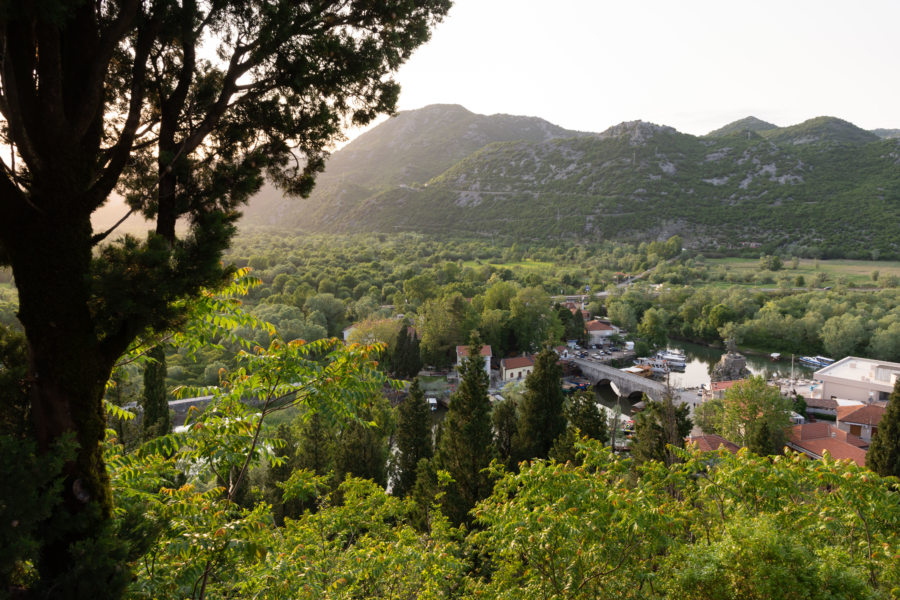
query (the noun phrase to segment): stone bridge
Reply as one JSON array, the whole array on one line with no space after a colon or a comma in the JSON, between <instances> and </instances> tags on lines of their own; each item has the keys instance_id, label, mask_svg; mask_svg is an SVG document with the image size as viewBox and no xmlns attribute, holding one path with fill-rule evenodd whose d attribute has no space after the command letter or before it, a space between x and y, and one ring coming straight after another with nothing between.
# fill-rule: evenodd
<instances>
[{"instance_id":1,"label":"stone bridge","mask_svg":"<svg viewBox=\"0 0 900 600\"><path fill-rule=\"evenodd\" d=\"M605 364L573 357L572 361L579 366L585 378L589 379L593 385L608 383L616 394L633 402L639 401L642 394L646 394L652 400L661 401L666 391L666 383L649 379L625 372ZM689 404L692 410L700 402L696 390L685 390L672 388L673 399L676 404Z\"/></svg>"},{"instance_id":2,"label":"stone bridge","mask_svg":"<svg viewBox=\"0 0 900 600\"><path fill-rule=\"evenodd\" d=\"M594 385L608 383L614 392L619 396L634 401L640 400L640 395L645 394L653 400L659 401L663 399L666 387L665 383L660 382L622 371L608 365L583 359L576 358L571 360L579 366L585 378L589 379Z\"/></svg>"},{"instance_id":3,"label":"stone bridge","mask_svg":"<svg viewBox=\"0 0 900 600\"><path fill-rule=\"evenodd\" d=\"M204 409L214 397L211 395L206 396L168 401L169 410L172 415L172 425L177 427L185 423L190 408L196 407L200 410ZM135 413L139 423L142 416L142 409L138 403L131 403L124 406L124 408Z\"/></svg>"}]
</instances>

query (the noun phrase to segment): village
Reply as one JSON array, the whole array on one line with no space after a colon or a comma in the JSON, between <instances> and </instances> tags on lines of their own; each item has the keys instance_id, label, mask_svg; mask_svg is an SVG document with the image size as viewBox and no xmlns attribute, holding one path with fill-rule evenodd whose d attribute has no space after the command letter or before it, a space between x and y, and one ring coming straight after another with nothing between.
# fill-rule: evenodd
<instances>
[{"instance_id":1,"label":"village","mask_svg":"<svg viewBox=\"0 0 900 600\"><path fill-rule=\"evenodd\" d=\"M566 394L582 391L596 392L598 405L605 411L618 437L614 450L627 454L634 429L634 416L644 408L647 399L659 401L668 393L676 404L688 405L692 419L699 408L708 403L725 401L729 390L747 381L752 375L745 358L732 343L710 372L710 383L689 387L672 387L668 381L669 373L684 371L687 357L676 349L661 350L648 357L637 357L629 334L607 319L591 317L581 303L569 301L565 305L572 311L580 311L585 319L585 338L554 347L562 374L559 385ZM766 384L801 410L791 410L787 416L789 425L783 437L784 447L819 460L828 453L833 459L850 460L861 466L865 465L866 452L885 412L889 396L900 374L900 363L849 356L837 361L816 356L822 366L810 376L768 378ZM523 383L534 370L535 356L530 354L501 358L494 356L490 345L481 348L485 371L490 381L489 395L492 402L502 401L505 393ZM468 355L469 346L456 346L456 367L448 372L423 372L427 376L445 377L447 386L433 386L427 401L434 411L447 408L458 380L457 369ZM685 441L704 451L714 451L720 448L736 453L742 445L715 433L704 431L695 418L693 429ZM617 398L616 403L604 403L600 390L607 386ZM782 360L780 353L772 353L771 361Z\"/></svg>"}]
</instances>

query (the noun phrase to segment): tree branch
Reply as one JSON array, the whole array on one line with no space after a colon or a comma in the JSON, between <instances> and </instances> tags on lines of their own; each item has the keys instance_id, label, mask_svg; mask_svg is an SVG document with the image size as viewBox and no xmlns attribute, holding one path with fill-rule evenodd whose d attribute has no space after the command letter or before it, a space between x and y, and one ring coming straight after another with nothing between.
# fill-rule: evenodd
<instances>
[{"instance_id":1,"label":"tree branch","mask_svg":"<svg viewBox=\"0 0 900 600\"><path fill-rule=\"evenodd\" d=\"M72 124L75 135L80 138L86 134L94 120L103 101L104 82L113 53L124 35L131 29L141 4L140 0L124 0L119 15L106 30L101 33L97 49L89 68L83 89L86 93L82 98L79 109Z\"/></svg>"},{"instance_id":2,"label":"tree branch","mask_svg":"<svg viewBox=\"0 0 900 600\"><path fill-rule=\"evenodd\" d=\"M91 188L92 200L92 207L95 208L103 202L111 192L118 180L131 154L131 148L139 125L144 99L144 93L146 70L146 63L158 30L160 23L158 19L152 21L145 27L139 29L135 50L135 55L132 72L132 82L130 94L129 112L118 141L110 150L109 159L103 172Z\"/></svg>"}]
</instances>

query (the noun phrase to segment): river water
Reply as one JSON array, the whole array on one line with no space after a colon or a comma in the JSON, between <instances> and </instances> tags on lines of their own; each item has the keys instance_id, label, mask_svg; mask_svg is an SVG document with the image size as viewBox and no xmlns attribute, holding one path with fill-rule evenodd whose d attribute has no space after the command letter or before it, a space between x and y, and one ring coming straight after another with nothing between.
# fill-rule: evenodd
<instances>
[{"instance_id":1,"label":"river water","mask_svg":"<svg viewBox=\"0 0 900 600\"><path fill-rule=\"evenodd\" d=\"M673 371L669 375L669 380L673 388L697 388L710 385L710 371L724 353L724 350L686 342L669 343L669 349L683 352L687 358L684 372ZM780 377L791 377L791 355L783 356L779 362L772 362L769 356L745 354L748 369L755 375L761 375L767 378ZM613 409L619 399L608 385L596 388L600 403ZM810 379L815 369L801 364L795 356L793 367L793 377ZM629 414L632 405L623 399L621 406L622 414Z\"/></svg>"}]
</instances>

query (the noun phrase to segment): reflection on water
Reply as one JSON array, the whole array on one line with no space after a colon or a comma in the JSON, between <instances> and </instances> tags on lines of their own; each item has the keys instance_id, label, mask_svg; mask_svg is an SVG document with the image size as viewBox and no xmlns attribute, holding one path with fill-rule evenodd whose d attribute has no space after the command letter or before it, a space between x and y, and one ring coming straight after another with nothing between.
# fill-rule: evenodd
<instances>
[{"instance_id":1,"label":"reflection on water","mask_svg":"<svg viewBox=\"0 0 900 600\"><path fill-rule=\"evenodd\" d=\"M688 359L684 373L674 372L670 374L670 380L673 386L685 388L696 387L710 384L709 370L720 360L725 351L682 341L671 345L671 347L683 350ZM755 375L761 375L767 378L791 376L791 355L784 356L779 362L772 362L769 357L761 355L745 354L748 369ZM793 368L793 374L795 378L810 378L815 369L802 365L795 356Z\"/></svg>"},{"instance_id":2,"label":"reflection on water","mask_svg":"<svg viewBox=\"0 0 900 600\"><path fill-rule=\"evenodd\" d=\"M685 342L670 343L669 349L683 351L687 358L684 372L670 372L669 381L674 388L698 388L702 385L707 387L710 382L709 372L724 354L724 350ZM787 355L777 362L772 362L768 356L746 354L748 369L755 375L762 375L768 379L774 377L791 377L791 356ZM605 406L614 408L618 398L608 384L596 388L599 402ZM792 375L796 378L811 379L815 369L801 364L795 356ZM621 404L622 414L630 414L633 404L623 399Z\"/></svg>"}]
</instances>

